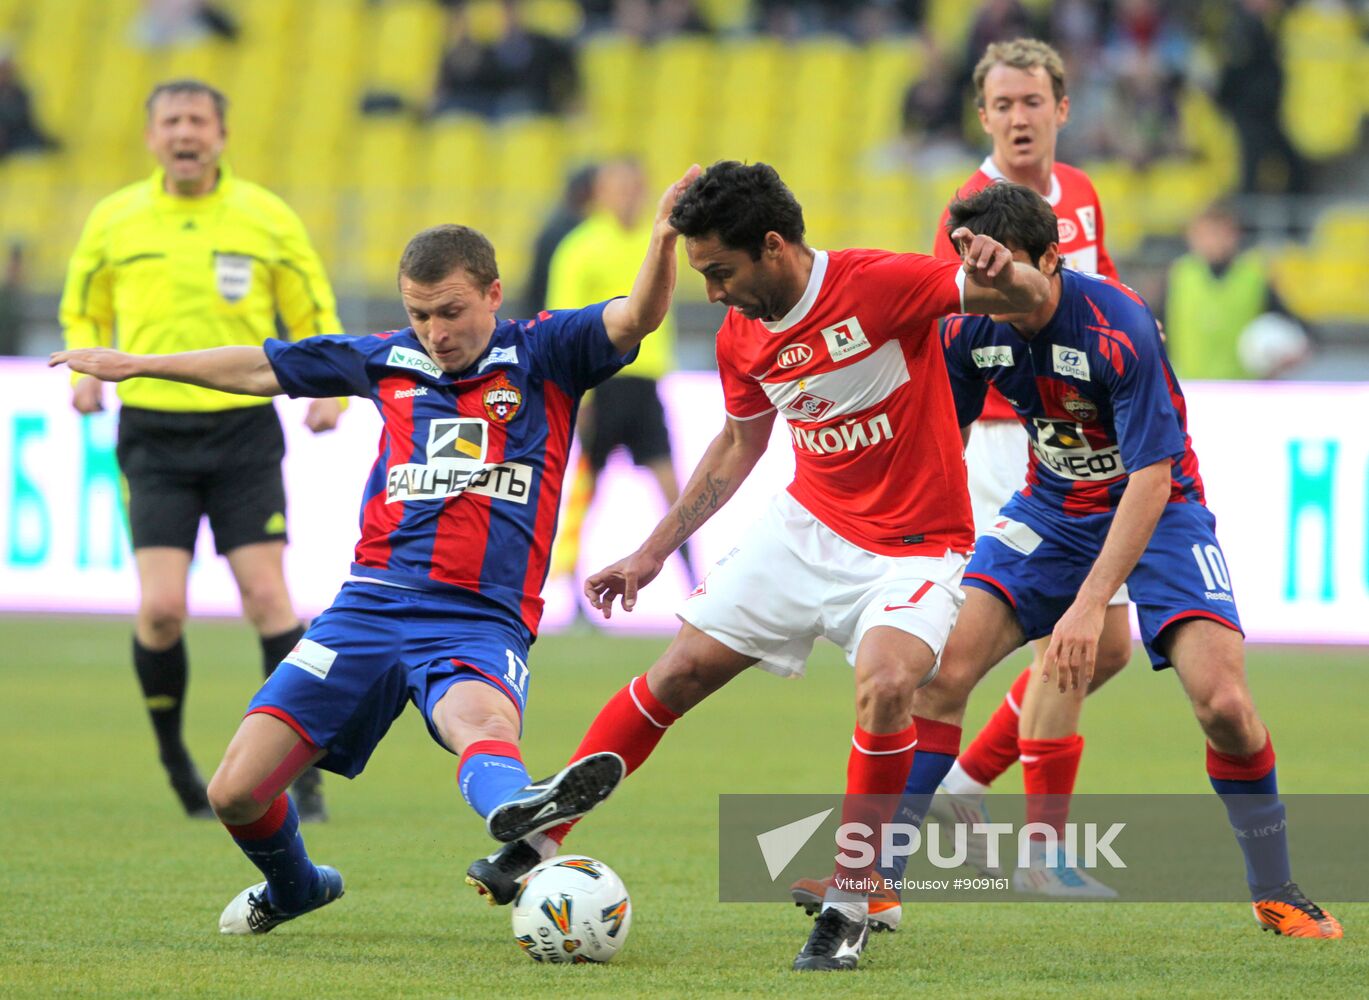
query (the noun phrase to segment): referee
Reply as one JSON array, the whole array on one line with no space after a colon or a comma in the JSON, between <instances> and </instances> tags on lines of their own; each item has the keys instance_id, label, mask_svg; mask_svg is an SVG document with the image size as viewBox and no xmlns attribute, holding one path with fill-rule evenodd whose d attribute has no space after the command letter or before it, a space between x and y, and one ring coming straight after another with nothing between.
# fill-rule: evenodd
<instances>
[{"instance_id":1,"label":"referee","mask_svg":"<svg viewBox=\"0 0 1369 1000\"><path fill-rule=\"evenodd\" d=\"M613 450L625 447L634 465L647 469L653 477L668 509L679 498L679 488L663 406L658 393L658 380L674 369L674 318L668 314L654 335L641 343L639 355L629 368L595 388L582 406L578 431L583 452L553 559L553 575L573 575L579 557L579 535L602 473ZM640 164L630 157L605 161L594 174L591 215L564 237L551 257L545 309L562 309L629 293L640 265L641 245L649 240L653 224L645 175ZM678 548L691 587L696 581L688 543Z\"/></svg>"},{"instance_id":2,"label":"referee","mask_svg":"<svg viewBox=\"0 0 1369 1000\"><path fill-rule=\"evenodd\" d=\"M221 158L226 138L226 97L209 85L191 79L158 84L147 100L146 144L160 165L151 178L117 191L94 207L70 263L59 313L68 349L109 345L134 354L159 354L232 345L258 345L276 333L277 314L292 338L341 331L332 290L298 217L281 200L264 189L234 176ZM286 534L282 428L271 402L183 384L139 378L122 383L117 448L140 590L132 657L170 783L188 816L212 818L203 783L182 738L182 711L188 675L183 629L187 611L187 580L201 516L208 515L217 551L226 558L241 593L243 610L260 637L265 674L287 655L305 632L289 599L282 565ZM310 769L293 786L301 819L326 819L318 772ZM71 403L83 415L102 410L102 383L91 377L75 377ZM342 405L338 400L316 400L305 423L316 433L335 428Z\"/></svg>"}]
</instances>

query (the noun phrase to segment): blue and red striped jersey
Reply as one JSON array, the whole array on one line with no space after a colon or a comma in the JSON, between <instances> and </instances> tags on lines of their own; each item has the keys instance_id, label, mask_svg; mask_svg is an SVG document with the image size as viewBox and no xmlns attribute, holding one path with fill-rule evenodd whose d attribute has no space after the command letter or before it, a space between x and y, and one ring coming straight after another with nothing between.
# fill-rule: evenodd
<instances>
[{"instance_id":1,"label":"blue and red striped jersey","mask_svg":"<svg viewBox=\"0 0 1369 1000\"><path fill-rule=\"evenodd\" d=\"M960 424L965 427L978 417L990 384L1006 398L1029 434L1025 495L1035 497L1068 515L1082 516L1115 510L1125 488L1128 473L1168 458L1171 463L1171 502L1204 503L1202 483L1186 425L1186 401L1163 348L1153 314L1138 294L1114 279L1062 269L1060 299L1053 317L1034 337L1025 337L1012 325L983 316L955 315L940 320L940 332Z\"/></svg>"},{"instance_id":2,"label":"blue and red striped jersey","mask_svg":"<svg viewBox=\"0 0 1369 1000\"><path fill-rule=\"evenodd\" d=\"M620 357L605 332L602 303L584 309L543 312L535 320L498 322L485 352L466 371L448 375L430 358L411 329L365 336L318 336L291 343L268 339L264 347L281 387L291 396L322 397L350 395L371 398L383 420L378 455L364 487L353 575L425 591L474 593L513 615L535 636L543 605L540 593L546 577L573 428L582 395L626 365L637 352Z\"/></svg>"}]
</instances>

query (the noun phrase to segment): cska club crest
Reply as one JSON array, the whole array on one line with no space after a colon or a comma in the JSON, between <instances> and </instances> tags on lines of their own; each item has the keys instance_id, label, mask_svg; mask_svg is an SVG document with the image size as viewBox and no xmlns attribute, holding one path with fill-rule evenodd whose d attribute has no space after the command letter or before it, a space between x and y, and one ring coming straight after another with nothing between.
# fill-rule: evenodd
<instances>
[{"instance_id":1,"label":"cska club crest","mask_svg":"<svg viewBox=\"0 0 1369 1000\"><path fill-rule=\"evenodd\" d=\"M1066 411L1081 422L1085 423L1095 421L1098 417L1098 411L1095 405L1072 387L1068 387L1063 394L1062 404Z\"/></svg>"},{"instance_id":2,"label":"cska club crest","mask_svg":"<svg viewBox=\"0 0 1369 1000\"><path fill-rule=\"evenodd\" d=\"M522 395L520 390L510 382L504 374L500 373L485 391L483 398L484 407L490 420L495 423L506 424L515 417L522 403Z\"/></svg>"}]
</instances>

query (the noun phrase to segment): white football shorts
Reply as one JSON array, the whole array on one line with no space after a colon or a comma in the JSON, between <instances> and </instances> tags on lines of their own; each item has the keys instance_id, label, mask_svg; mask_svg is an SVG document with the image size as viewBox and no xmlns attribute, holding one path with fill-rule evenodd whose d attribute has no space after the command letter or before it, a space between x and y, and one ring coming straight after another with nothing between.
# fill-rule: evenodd
<instances>
[{"instance_id":1,"label":"white football shorts","mask_svg":"<svg viewBox=\"0 0 1369 1000\"><path fill-rule=\"evenodd\" d=\"M757 666L781 676L802 676L815 639L822 635L841 647L852 666L863 635L873 626L889 625L922 639L939 657L965 596L959 586L968 557L948 551L942 556L887 557L866 550L838 536L784 491L776 496L743 543L716 564L679 610L677 616L740 654L758 658ZM936 673L935 668L922 682L927 683Z\"/></svg>"},{"instance_id":2,"label":"white football shorts","mask_svg":"<svg viewBox=\"0 0 1369 1000\"><path fill-rule=\"evenodd\" d=\"M965 454L976 537L986 534L1002 508L1024 483L1029 445L1028 433L1018 420L984 420L974 422ZM1109 606L1125 606L1130 600L1125 582L1109 602Z\"/></svg>"}]
</instances>

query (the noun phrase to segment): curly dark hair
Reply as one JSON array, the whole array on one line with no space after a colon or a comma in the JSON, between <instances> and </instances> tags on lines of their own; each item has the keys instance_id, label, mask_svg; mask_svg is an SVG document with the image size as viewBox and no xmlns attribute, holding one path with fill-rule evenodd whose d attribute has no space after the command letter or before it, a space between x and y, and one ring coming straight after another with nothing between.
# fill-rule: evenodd
<instances>
[{"instance_id":1,"label":"curly dark hair","mask_svg":"<svg viewBox=\"0 0 1369 1000\"><path fill-rule=\"evenodd\" d=\"M789 242L801 243L805 230L801 206L773 167L764 163L746 164L736 161L727 160L714 163L697 178L679 198L671 214L670 223L685 237L702 237L714 233L727 248L746 251L754 261L760 258L766 234L772 230Z\"/></svg>"},{"instance_id":2,"label":"curly dark hair","mask_svg":"<svg viewBox=\"0 0 1369 1000\"><path fill-rule=\"evenodd\" d=\"M987 235L1010 249L1020 249L1027 252L1034 267L1051 244L1059 241L1057 218L1049 204L1036 192L1024 186L1006 182L994 183L967 197L954 200L949 206L946 230L948 235L963 225L973 233Z\"/></svg>"}]
</instances>

